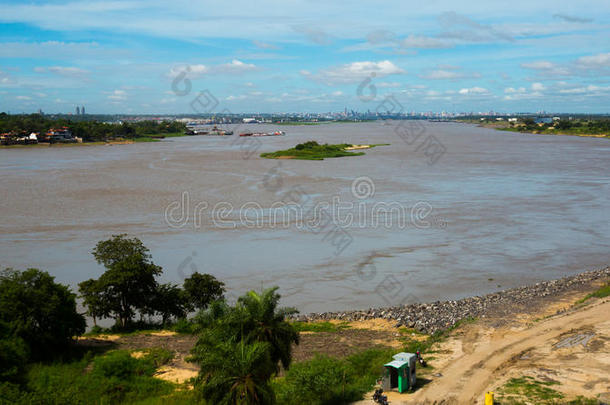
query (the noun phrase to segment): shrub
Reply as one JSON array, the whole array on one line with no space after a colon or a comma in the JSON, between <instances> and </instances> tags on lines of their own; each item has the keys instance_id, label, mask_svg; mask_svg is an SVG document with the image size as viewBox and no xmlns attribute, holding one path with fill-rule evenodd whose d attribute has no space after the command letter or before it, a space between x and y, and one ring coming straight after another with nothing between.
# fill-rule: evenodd
<instances>
[{"instance_id":1,"label":"shrub","mask_svg":"<svg viewBox=\"0 0 610 405\"><path fill-rule=\"evenodd\" d=\"M346 364L343 361L320 355L309 361L292 365L286 376L286 382L292 386L292 390L300 403L318 404L344 402L343 396L345 392L345 388L353 381Z\"/></svg>"},{"instance_id":2,"label":"shrub","mask_svg":"<svg viewBox=\"0 0 610 405\"><path fill-rule=\"evenodd\" d=\"M171 328L171 330L172 330L178 333L185 334L191 334L195 333L196 327L196 325L191 321L185 318L182 318L177 320Z\"/></svg>"},{"instance_id":3,"label":"shrub","mask_svg":"<svg viewBox=\"0 0 610 405\"><path fill-rule=\"evenodd\" d=\"M137 376L153 376L157 368L169 362L173 357L173 353L163 348L150 348L145 355L140 358L136 358L131 355L129 351L123 350L112 351L103 356L96 357L93 362L93 373L102 376L109 378L116 377L125 380Z\"/></svg>"},{"instance_id":4,"label":"shrub","mask_svg":"<svg viewBox=\"0 0 610 405\"><path fill-rule=\"evenodd\" d=\"M123 379L129 378L135 375L138 368L138 359L131 356L129 352L121 350L108 353L107 355L95 358L93 365L93 373L97 375L109 378L112 377L117 377Z\"/></svg>"},{"instance_id":5,"label":"shrub","mask_svg":"<svg viewBox=\"0 0 610 405\"><path fill-rule=\"evenodd\" d=\"M46 272L35 269L29 269L23 272L9 269L0 272L0 321L4 330L2 338L10 335L9 339L20 337L27 346L35 359L42 358L48 358L50 353L61 353L71 341L73 337L84 332L86 324L84 317L76 311L75 296L67 286L54 282L54 278ZM14 348L22 345L13 339L11 343L3 343ZM23 347L17 351L23 354Z\"/></svg>"}]
</instances>

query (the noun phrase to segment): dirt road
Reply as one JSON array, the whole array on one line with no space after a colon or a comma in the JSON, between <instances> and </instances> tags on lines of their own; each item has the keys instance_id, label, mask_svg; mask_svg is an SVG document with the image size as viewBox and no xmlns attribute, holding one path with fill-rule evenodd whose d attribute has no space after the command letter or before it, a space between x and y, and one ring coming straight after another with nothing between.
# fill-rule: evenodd
<instances>
[{"instance_id":1,"label":"dirt road","mask_svg":"<svg viewBox=\"0 0 610 405\"><path fill-rule=\"evenodd\" d=\"M441 374L412 394L389 393L390 404L482 404L485 392L496 387L510 376L520 376L535 373L539 378L541 372L549 372L545 378L561 381L562 386L569 394L592 396L596 392L604 392L610 388L610 357L608 348L610 344L610 300L600 300L587 306L519 327L493 329L477 325L469 325L464 335L451 343L454 349L452 355L441 361L442 366L434 368ZM596 344L591 344L588 340L578 341L584 330L589 339L597 339ZM577 344L564 344L564 340L568 343L572 341ZM564 381L569 386L563 387Z\"/></svg>"}]
</instances>

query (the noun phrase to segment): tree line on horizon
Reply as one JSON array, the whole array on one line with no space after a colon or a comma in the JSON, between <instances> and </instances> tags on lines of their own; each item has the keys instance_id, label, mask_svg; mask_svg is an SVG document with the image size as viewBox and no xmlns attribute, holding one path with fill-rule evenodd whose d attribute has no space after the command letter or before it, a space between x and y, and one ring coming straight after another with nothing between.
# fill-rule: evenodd
<instances>
[{"instance_id":1,"label":"tree line on horizon","mask_svg":"<svg viewBox=\"0 0 610 405\"><path fill-rule=\"evenodd\" d=\"M164 121L160 122L149 120L135 122L109 123L92 120L77 120L65 118L52 118L39 114L9 115L5 113L0 113L0 133L14 133L21 136L28 135L33 132L38 133L46 133L50 128L67 127L74 136L81 137L85 142L104 141L116 138L136 138L154 134L175 133L182 133L186 130L186 126L183 122L171 121Z\"/></svg>"}]
</instances>

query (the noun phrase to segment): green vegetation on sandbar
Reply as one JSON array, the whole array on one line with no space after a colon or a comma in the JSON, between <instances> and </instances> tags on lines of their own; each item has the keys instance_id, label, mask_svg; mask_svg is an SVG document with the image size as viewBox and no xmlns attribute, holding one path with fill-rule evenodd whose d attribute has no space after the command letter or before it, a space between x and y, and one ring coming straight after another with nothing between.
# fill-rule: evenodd
<instances>
[{"instance_id":1,"label":"green vegetation on sandbar","mask_svg":"<svg viewBox=\"0 0 610 405\"><path fill-rule=\"evenodd\" d=\"M267 153L262 153L260 156L264 158L275 159L290 159L313 160L323 160L326 158L333 158L351 156L357 156L364 155L364 152L353 152L346 149L355 146L351 144L339 144L333 145L325 144L321 145L314 141L309 141L305 143L296 145L295 147L290 149ZM367 148L384 145L389 145L387 144L375 144L371 145L367 145Z\"/></svg>"}]
</instances>

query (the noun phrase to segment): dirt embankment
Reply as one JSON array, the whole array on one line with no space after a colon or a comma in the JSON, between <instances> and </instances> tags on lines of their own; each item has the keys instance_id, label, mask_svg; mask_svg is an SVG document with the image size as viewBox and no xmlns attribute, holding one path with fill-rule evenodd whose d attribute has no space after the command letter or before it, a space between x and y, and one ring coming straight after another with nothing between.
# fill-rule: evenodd
<instances>
[{"instance_id":1,"label":"dirt embankment","mask_svg":"<svg viewBox=\"0 0 610 405\"><path fill-rule=\"evenodd\" d=\"M485 392L492 391L496 393L496 403L553 404L567 403L579 397L593 399L601 403L610 403L610 312L610 298L591 298L584 304L579 302L586 294L602 284L607 279L590 285L587 291L572 291L554 296L552 302L523 311L516 311L511 314L491 315L458 328L448 339L433 348L430 364L434 369L420 380L417 388L413 393L400 394L396 392L387 393L391 405L410 404L483 404ZM556 397L547 401L539 398L531 399L536 390L550 389ZM518 380L523 387L518 395L508 394L507 383L515 384ZM367 399L358 404L373 404L373 400ZM529 383L529 391L524 390Z\"/></svg>"},{"instance_id":2,"label":"dirt embankment","mask_svg":"<svg viewBox=\"0 0 610 405\"><path fill-rule=\"evenodd\" d=\"M394 321L397 326L404 326L428 333L432 333L449 328L461 320L469 318L477 318L485 316L507 317L520 311L527 311L532 308L539 308L550 304L559 296L568 292L589 291L591 285L599 281L610 277L610 266L603 269L586 272L552 281L546 281L531 285L468 298L424 304L413 304L401 306L384 308L373 308L361 311L329 312L296 316L298 320L309 321L335 319L349 321L363 320L380 318Z\"/></svg>"}]
</instances>

